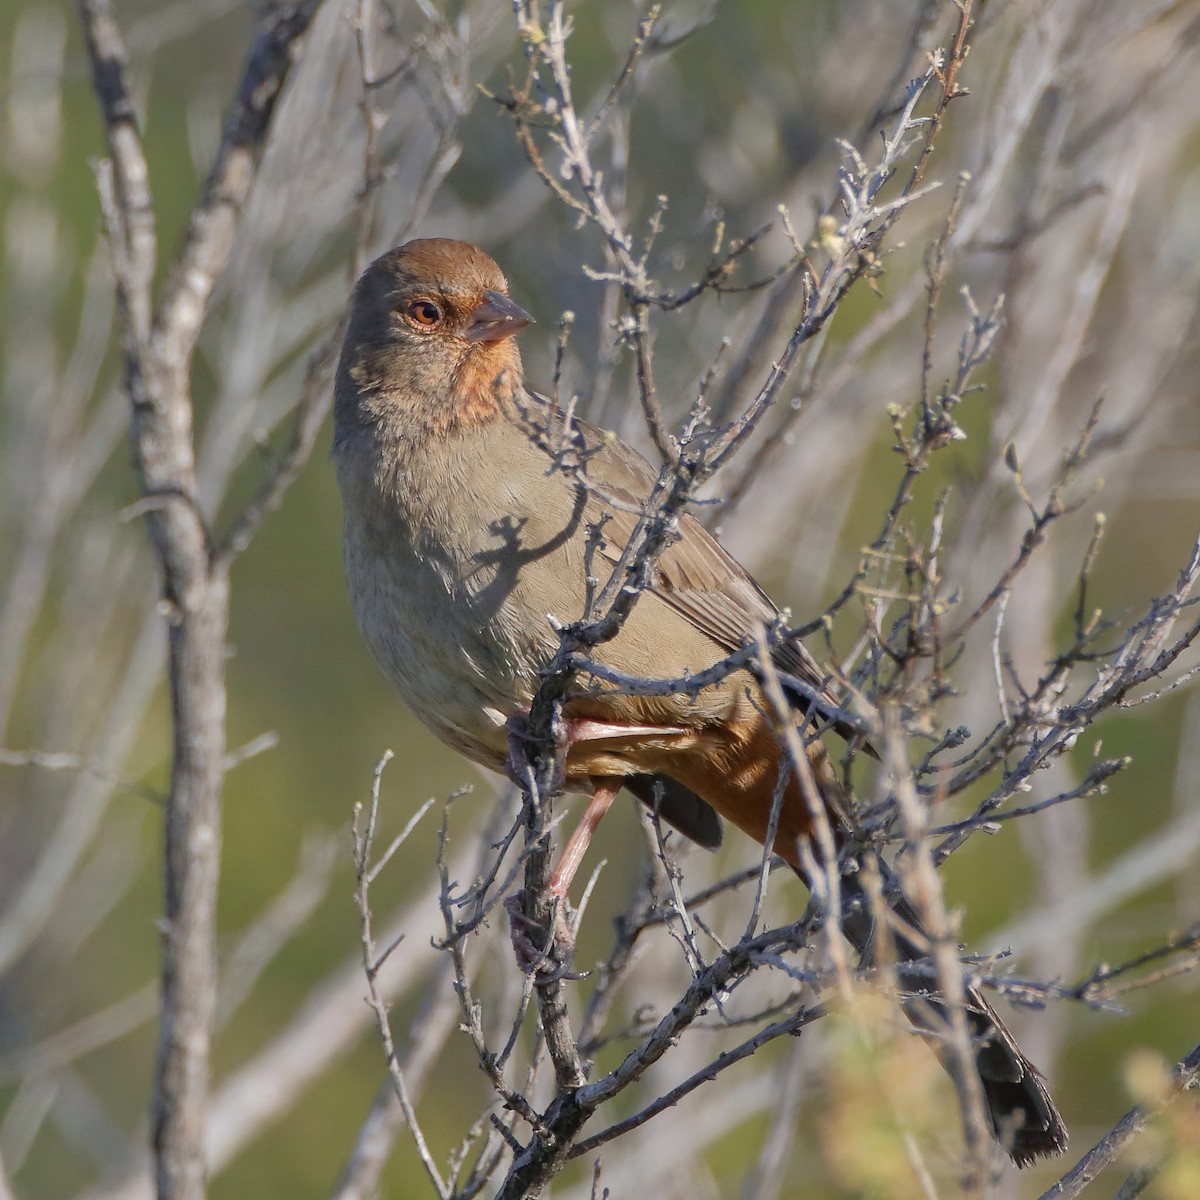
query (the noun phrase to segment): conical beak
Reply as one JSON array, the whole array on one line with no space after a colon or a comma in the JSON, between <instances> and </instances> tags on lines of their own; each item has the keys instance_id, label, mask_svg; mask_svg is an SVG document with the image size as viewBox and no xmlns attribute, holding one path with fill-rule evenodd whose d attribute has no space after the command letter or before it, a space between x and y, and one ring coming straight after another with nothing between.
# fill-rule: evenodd
<instances>
[{"instance_id":1,"label":"conical beak","mask_svg":"<svg viewBox=\"0 0 1200 1200\"><path fill-rule=\"evenodd\" d=\"M484 292L484 300L472 312L471 319L464 336L470 342L496 342L508 338L533 322L533 318L523 309L507 296L496 291L489 290Z\"/></svg>"}]
</instances>

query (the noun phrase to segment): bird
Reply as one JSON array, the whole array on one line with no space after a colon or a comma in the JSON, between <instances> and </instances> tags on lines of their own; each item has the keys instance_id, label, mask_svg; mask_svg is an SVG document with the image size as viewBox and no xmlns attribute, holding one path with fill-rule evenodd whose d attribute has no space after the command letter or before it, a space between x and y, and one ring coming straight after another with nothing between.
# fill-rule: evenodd
<instances>
[{"instance_id":1,"label":"bird","mask_svg":"<svg viewBox=\"0 0 1200 1200\"><path fill-rule=\"evenodd\" d=\"M510 743L560 642L560 628L580 619L589 604L589 574L617 564L660 473L620 437L565 414L526 385L516 336L534 320L510 295L505 274L484 249L450 238L421 238L388 251L368 266L354 287L335 381L332 455L343 503L343 562L355 619L378 664L406 704L445 744L497 773L510 768ZM777 806L773 851L807 880L804 851L813 835L812 790L840 842L853 832L846 797L820 738L807 742L808 771L791 770L761 675L752 663L691 694L644 695L577 685L563 703L563 785L589 796L585 815L551 876L552 891L563 900L592 832L622 786L694 842L711 849L721 845L723 819L764 844ZM780 621L780 611L754 579L694 516L686 512L617 635L590 651L595 663L627 676L657 680L684 679L727 658ZM981 991L964 978L967 1019L992 1133L1020 1167L1066 1150L1067 1130L1044 1081ZM889 928L902 1008L953 1075L956 1061L948 1045L949 1010L927 968L928 944L915 911L889 886L897 929ZM814 702L836 709L827 674L797 638L783 638L769 652L779 679L798 680L796 727L811 725ZM877 933L858 873L844 875L842 931L865 962L875 961ZM575 448L569 470L553 449L565 439Z\"/></svg>"}]
</instances>

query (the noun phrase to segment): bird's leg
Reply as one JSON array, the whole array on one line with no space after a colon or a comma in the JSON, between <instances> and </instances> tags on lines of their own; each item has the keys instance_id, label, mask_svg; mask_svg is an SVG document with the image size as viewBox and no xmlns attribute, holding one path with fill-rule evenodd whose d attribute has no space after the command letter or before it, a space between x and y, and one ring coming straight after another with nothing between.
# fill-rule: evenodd
<instances>
[{"instance_id":1,"label":"bird's leg","mask_svg":"<svg viewBox=\"0 0 1200 1200\"><path fill-rule=\"evenodd\" d=\"M549 894L553 914L549 938L543 926L530 921L524 910L523 893L516 893L504 903L509 916L511 938L518 963L526 973L565 973L575 952L574 932L571 927L567 893L593 835L622 785L619 779L594 780L594 788L583 817L569 839L561 857L549 880Z\"/></svg>"},{"instance_id":2,"label":"bird's leg","mask_svg":"<svg viewBox=\"0 0 1200 1200\"><path fill-rule=\"evenodd\" d=\"M608 810L621 786L620 779L602 779L594 781L594 788L582 818L569 839L560 859L551 876L550 883L551 894L558 900L565 902L569 888L591 840L603 817Z\"/></svg>"},{"instance_id":3,"label":"bird's leg","mask_svg":"<svg viewBox=\"0 0 1200 1200\"><path fill-rule=\"evenodd\" d=\"M520 893L506 901L512 939L518 962L527 973L543 972L549 963L551 971L564 972L574 953L574 937L569 922L567 895L591 839L624 781L618 777L591 777L592 792L583 817L569 839L548 883L554 915L550 937L542 926L533 924L525 913L523 899ZM586 718L568 718L562 723L556 747L555 790L561 788L566 775L566 764L572 746L580 742L620 742L639 738L678 735L688 732L684 727L612 723ZM524 784L528 735L524 719L518 716L509 719L509 745L506 770L517 784Z\"/></svg>"},{"instance_id":4,"label":"bird's leg","mask_svg":"<svg viewBox=\"0 0 1200 1200\"><path fill-rule=\"evenodd\" d=\"M523 714L514 714L507 719L507 751L504 768L508 778L519 787L525 787L528 782L526 772L529 763L527 744L534 740L529 731L527 715ZM555 768L552 784L553 791L559 791L563 789L566 755L575 738L572 733L572 727L576 722L564 721L555 724Z\"/></svg>"},{"instance_id":5,"label":"bird's leg","mask_svg":"<svg viewBox=\"0 0 1200 1200\"><path fill-rule=\"evenodd\" d=\"M623 783L620 777L593 777L591 797L582 819L572 834L551 877L551 890L555 897L565 901L568 890L592 837ZM564 740L559 759L565 773L566 760L572 746L583 741L618 741L646 737L661 737L686 733L686 728L676 726L627 724L604 722L586 718L572 718L565 722Z\"/></svg>"}]
</instances>

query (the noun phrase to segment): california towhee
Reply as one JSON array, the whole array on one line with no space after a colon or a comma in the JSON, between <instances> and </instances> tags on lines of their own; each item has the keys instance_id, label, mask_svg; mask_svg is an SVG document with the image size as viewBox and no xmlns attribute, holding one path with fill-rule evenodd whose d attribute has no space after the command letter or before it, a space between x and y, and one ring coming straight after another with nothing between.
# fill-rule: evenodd
<instances>
[{"instance_id":1,"label":"california towhee","mask_svg":"<svg viewBox=\"0 0 1200 1200\"><path fill-rule=\"evenodd\" d=\"M448 239L414 240L376 260L358 281L336 379L334 456L345 509L343 556L357 622L387 676L416 714L447 744L494 770L504 771L512 723L527 713L544 668L560 644L549 615L566 625L584 613L589 552L593 574L616 561L659 474L633 448L582 421L573 421L577 470L554 469L539 430L561 430L561 418L547 400L525 390L515 334L533 319L507 296L507 280L491 258L475 246ZM720 844L720 815L763 843L779 780L784 779L774 851L803 875L799 849L812 830L803 786L816 787L837 835L849 832L844 796L819 740L809 744L810 772L792 771L754 670L743 668L692 697L576 692L566 703L565 785L592 796L581 832L571 839L553 882L563 896L593 827L622 785L702 846ZM672 680L714 665L777 620L778 610L747 573L693 517L678 521L678 540L659 557L654 577L615 638L594 648L595 660L630 676ZM1066 1129L1038 1073L979 990L967 986L968 1020L977 1048L976 1061L996 1135L1020 1166L1065 1149ZM903 965L926 958L918 919L901 897L888 898L915 940L893 933L905 1010L947 1064L946 1010L928 973ZM778 671L824 694L827 678L802 644L790 639L771 650ZM843 890L859 897L842 918L843 931L864 958L872 955L873 930L856 872L843 876ZM811 699L797 699L797 727L810 718Z\"/></svg>"}]
</instances>

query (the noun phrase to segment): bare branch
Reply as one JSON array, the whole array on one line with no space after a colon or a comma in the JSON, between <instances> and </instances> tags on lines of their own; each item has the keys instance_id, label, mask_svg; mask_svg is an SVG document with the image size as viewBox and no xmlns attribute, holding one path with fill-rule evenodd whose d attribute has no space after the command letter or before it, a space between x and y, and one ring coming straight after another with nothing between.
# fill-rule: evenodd
<instances>
[{"instance_id":1,"label":"bare branch","mask_svg":"<svg viewBox=\"0 0 1200 1200\"><path fill-rule=\"evenodd\" d=\"M1043 1192L1039 1200L1072 1200L1117 1159L1145 1129L1151 1117L1187 1090L1195 1088L1200 1080L1200 1045L1177 1064L1172 1073L1168 1091L1155 1106L1138 1105L1131 1109L1072 1169L1050 1188Z\"/></svg>"}]
</instances>

